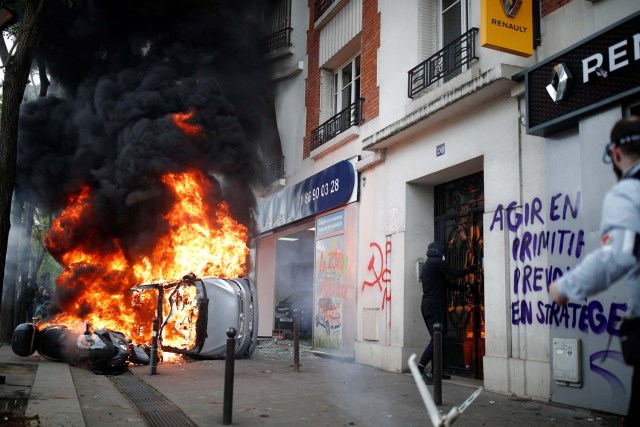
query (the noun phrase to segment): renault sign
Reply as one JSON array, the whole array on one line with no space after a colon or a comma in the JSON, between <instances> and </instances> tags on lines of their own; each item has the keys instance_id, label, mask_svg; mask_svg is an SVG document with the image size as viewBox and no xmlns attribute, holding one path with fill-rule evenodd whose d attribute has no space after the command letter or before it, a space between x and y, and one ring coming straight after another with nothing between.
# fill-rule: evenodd
<instances>
[{"instance_id":1,"label":"renault sign","mask_svg":"<svg viewBox=\"0 0 640 427\"><path fill-rule=\"evenodd\" d=\"M525 57L533 55L533 0L481 0L480 46L490 48Z\"/></svg>"},{"instance_id":2,"label":"renault sign","mask_svg":"<svg viewBox=\"0 0 640 427\"><path fill-rule=\"evenodd\" d=\"M624 102L628 99L636 99L640 93L640 11L629 16L522 72L525 81L527 112L527 133L534 135L545 136L568 129L577 125L581 117L600 109L609 108L612 104Z\"/></svg>"}]
</instances>

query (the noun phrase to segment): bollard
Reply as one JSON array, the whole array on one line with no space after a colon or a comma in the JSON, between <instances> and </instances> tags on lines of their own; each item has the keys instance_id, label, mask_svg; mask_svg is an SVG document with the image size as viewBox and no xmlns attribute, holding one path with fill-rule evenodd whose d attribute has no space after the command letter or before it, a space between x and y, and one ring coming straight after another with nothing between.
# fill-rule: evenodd
<instances>
[{"instance_id":1,"label":"bollard","mask_svg":"<svg viewBox=\"0 0 640 427\"><path fill-rule=\"evenodd\" d=\"M442 369L443 371L442 362L442 325L439 323L434 323L433 328L434 332L433 365L434 391L434 400L436 405L441 406L442 404Z\"/></svg>"},{"instance_id":2,"label":"bollard","mask_svg":"<svg viewBox=\"0 0 640 427\"><path fill-rule=\"evenodd\" d=\"M158 357L157 353L158 339L158 327L159 321L157 317L153 321L152 342L150 352L150 375L155 375L157 370L157 365Z\"/></svg>"},{"instance_id":3,"label":"bollard","mask_svg":"<svg viewBox=\"0 0 640 427\"><path fill-rule=\"evenodd\" d=\"M235 348L235 344L236 328L231 327L226 331L227 337L225 363L225 379L223 405L223 425L230 425L232 421L233 390L234 376Z\"/></svg>"},{"instance_id":4,"label":"bollard","mask_svg":"<svg viewBox=\"0 0 640 427\"><path fill-rule=\"evenodd\" d=\"M162 320L162 310L164 289L160 286L158 287L157 306L157 311L156 316L153 321L152 344L150 354L150 375L156 375L157 371L157 367L159 358L158 355L159 335L160 327Z\"/></svg>"},{"instance_id":5,"label":"bollard","mask_svg":"<svg viewBox=\"0 0 640 427\"><path fill-rule=\"evenodd\" d=\"M299 315L297 309L293 309L293 322L294 344L294 372L300 372L299 363Z\"/></svg>"}]
</instances>

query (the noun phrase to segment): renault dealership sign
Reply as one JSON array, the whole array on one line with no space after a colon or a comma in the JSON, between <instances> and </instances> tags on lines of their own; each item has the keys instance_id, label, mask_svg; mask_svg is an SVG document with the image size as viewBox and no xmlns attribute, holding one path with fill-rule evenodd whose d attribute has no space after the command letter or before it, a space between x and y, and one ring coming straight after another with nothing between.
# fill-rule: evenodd
<instances>
[{"instance_id":1,"label":"renault dealership sign","mask_svg":"<svg viewBox=\"0 0 640 427\"><path fill-rule=\"evenodd\" d=\"M486 47L529 58L533 53L533 13L532 0L481 0L481 12L480 45Z\"/></svg>"},{"instance_id":2,"label":"renault dealership sign","mask_svg":"<svg viewBox=\"0 0 640 427\"><path fill-rule=\"evenodd\" d=\"M545 136L564 130L576 125L580 117L597 110L625 100L640 93L640 12L628 17L548 59L524 71L527 111L527 132L534 135Z\"/></svg>"}]
</instances>

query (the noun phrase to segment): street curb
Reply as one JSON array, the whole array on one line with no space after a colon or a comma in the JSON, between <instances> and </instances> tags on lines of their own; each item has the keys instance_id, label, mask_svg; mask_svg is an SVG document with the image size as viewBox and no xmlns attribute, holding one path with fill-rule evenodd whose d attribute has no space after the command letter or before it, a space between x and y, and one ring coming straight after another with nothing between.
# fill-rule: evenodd
<instances>
[{"instance_id":1,"label":"street curb","mask_svg":"<svg viewBox=\"0 0 640 427\"><path fill-rule=\"evenodd\" d=\"M26 412L27 417L38 415L43 427L52 426L79 427L85 427L82 411L71 375L69 364L50 361L41 357L35 377Z\"/></svg>"}]
</instances>

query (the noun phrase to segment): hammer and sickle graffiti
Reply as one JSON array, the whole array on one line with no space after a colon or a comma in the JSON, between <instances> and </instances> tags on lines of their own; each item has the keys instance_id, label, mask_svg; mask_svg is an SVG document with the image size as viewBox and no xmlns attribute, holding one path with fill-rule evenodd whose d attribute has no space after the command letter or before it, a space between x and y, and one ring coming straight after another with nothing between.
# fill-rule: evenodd
<instances>
[{"instance_id":1,"label":"hammer and sickle graffiti","mask_svg":"<svg viewBox=\"0 0 640 427\"><path fill-rule=\"evenodd\" d=\"M391 299L390 278L391 272L388 265L392 245L390 240L387 240L385 246L385 250L384 254L379 244L375 242L370 243L370 248L373 248L373 252L368 265L367 270L373 273L374 280L370 281L364 280L362 286L361 291L363 292L366 287L373 287L377 285L380 291L383 291L383 295L381 309L384 310L387 303L388 303L390 308Z\"/></svg>"}]
</instances>

